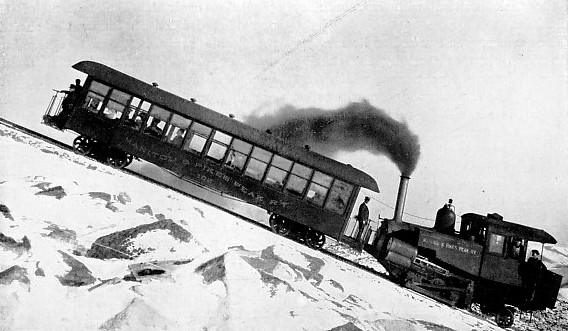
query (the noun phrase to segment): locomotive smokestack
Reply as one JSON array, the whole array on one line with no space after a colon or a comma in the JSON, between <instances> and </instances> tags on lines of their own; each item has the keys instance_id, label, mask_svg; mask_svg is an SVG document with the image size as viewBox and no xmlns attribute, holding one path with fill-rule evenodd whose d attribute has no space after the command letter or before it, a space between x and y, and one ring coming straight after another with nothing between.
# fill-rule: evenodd
<instances>
[{"instance_id":1,"label":"locomotive smokestack","mask_svg":"<svg viewBox=\"0 0 568 331\"><path fill-rule=\"evenodd\" d=\"M408 185L410 177L404 175L400 175L401 178L399 186L395 209L394 216L394 220L398 222L402 222L402 218L404 210L405 203Z\"/></svg>"}]
</instances>

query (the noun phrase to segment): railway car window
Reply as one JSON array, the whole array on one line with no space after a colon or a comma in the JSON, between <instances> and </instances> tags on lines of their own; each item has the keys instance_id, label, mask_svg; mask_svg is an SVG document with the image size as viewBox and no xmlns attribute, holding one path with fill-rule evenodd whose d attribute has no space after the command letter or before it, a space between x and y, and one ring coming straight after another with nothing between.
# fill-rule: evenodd
<instances>
[{"instance_id":1,"label":"railway car window","mask_svg":"<svg viewBox=\"0 0 568 331\"><path fill-rule=\"evenodd\" d=\"M151 104L136 97L133 97L127 110L128 114L124 125L132 128L136 130L140 128L143 121L150 108Z\"/></svg>"},{"instance_id":2,"label":"railway car window","mask_svg":"<svg viewBox=\"0 0 568 331\"><path fill-rule=\"evenodd\" d=\"M233 139L233 141L225 163L226 166L232 169L235 169L239 171L243 171L246 161L246 160L252 149L252 145L243 141L237 139Z\"/></svg>"},{"instance_id":3,"label":"railway car window","mask_svg":"<svg viewBox=\"0 0 568 331\"><path fill-rule=\"evenodd\" d=\"M291 193L299 196L303 196L302 195L307 185L309 179L313 171L312 169L304 166L300 164L296 163L293 167L289 178L285 188L285 190Z\"/></svg>"},{"instance_id":4,"label":"railway car window","mask_svg":"<svg viewBox=\"0 0 568 331\"><path fill-rule=\"evenodd\" d=\"M102 97L95 94L91 92L88 92L83 108L85 108L89 111L94 113L98 113L102 107L103 99Z\"/></svg>"},{"instance_id":5,"label":"railway car window","mask_svg":"<svg viewBox=\"0 0 568 331\"><path fill-rule=\"evenodd\" d=\"M130 94L114 89L111 94L110 98L103 112L104 116L110 119L120 119L131 98Z\"/></svg>"},{"instance_id":6,"label":"railway car window","mask_svg":"<svg viewBox=\"0 0 568 331\"><path fill-rule=\"evenodd\" d=\"M171 144L177 147L180 147L187 132L187 127L188 129L191 123L191 120L180 116L175 113L172 117L171 121L166 134L166 141Z\"/></svg>"},{"instance_id":7,"label":"railway car window","mask_svg":"<svg viewBox=\"0 0 568 331\"><path fill-rule=\"evenodd\" d=\"M86 109L91 112L97 113L101 110L103 102L110 89L110 87L95 81L91 81L85 102L83 106Z\"/></svg>"},{"instance_id":8,"label":"railway car window","mask_svg":"<svg viewBox=\"0 0 568 331\"><path fill-rule=\"evenodd\" d=\"M226 152L231 141L232 137L224 133L218 131L213 135L213 140L209 149L207 153L207 156L217 161L221 161L225 155Z\"/></svg>"},{"instance_id":9,"label":"railway car window","mask_svg":"<svg viewBox=\"0 0 568 331\"><path fill-rule=\"evenodd\" d=\"M251 156L252 157L259 160L264 162L267 163L269 162L272 156L272 153L258 147L254 147Z\"/></svg>"},{"instance_id":10,"label":"railway car window","mask_svg":"<svg viewBox=\"0 0 568 331\"><path fill-rule=\"evenodd\" d=\"M352 185L336 179L333 183L328 199L324 207L326 209L334 212L341 215L344 213L349 199L353 190L353 186Z\"/></svg>"},{"instance_id":11,"label":"railway car window","mask_svg":"<svg viewBox=\"0 0 568 331\"><path fill-rule=\"evenodd\" d=\"M263 176L267 166L267 164L258 160L254 159L250 159L250 160L245 171L245 176L258 180L261 180Z\"/></svg>"},{"instance_id":12,"label":"railway car window","mask_svg":"<svg viewBox=\"0 0 568 331\"><path fill-rule=\"evenodd\" d=\"M244 175L259 180L261 180L266 170L268 163L273 155L270 152L255 146L252 151L251 158L247 166Z\"/></svg>"},{"instance_id":13,"label":"railway car window","mask_svg":"<svg viewBox=\"0 0 568 331\"><path fill-rule=\"evenodd\" d=\"M99 95L106 96L111 88L106 85L96 81L92 81L89 87L89 91L91 91Z\"/></svg>"},{"instance_id":14,"label":"railway car window","mask_svg":"<svg viewBox=\"0 0 568 331\"><path fill-rule=\"evenodd\" d=\"M168 111L158 106L154 105L151 109L150 114L146 121L146 127L144 133L157 138L161 137L171 113Z\"/></svg>"},{"instance_id":15,"label":"railway car window","mask_svg":"<svg viewBox=\"0 0 568 331\"><path fill-rule=\"evenodd\" d=\"M161 107L155 105L151 108L150 117L161 119L159 120L166 122L169 120L169 119L171 115L171 112Z\"/></svg>"},{"instance_id":16,"label":"railway car window","mask_svg":"<svg viewBox=\"0 0 568 331\"><path fill-rule=\"evenodd\" d=\"M275 155L272 160L268 173L265 180L265 184L280 189L284 186L284 182L287 175L292 165L292 161L277 155Z\"/></svg>"},{"instance_id":17,"label":"railway car window","mask_svg":"<svg viewBox=\"0 0 568 331\"><path fill-rule=\"evenodd\" d=\"M322 207L333 178L332 177L316 171L313 177L309 187L308 192L306 197L308 201L314 204Z\"/></svg>"},{"instance_id":18,"label":"railway car window","mask_svg":"<svg viewBox=\"0 0 568 331\"><path fill-rule=\"evenodd\" d=\"M314 183L311 183L306 197L307 197L307 201L319 206L322 206L325 200L325 199L328 189Z\"/></svg>"},{"instance_id":19,"label":"railway car window","mask_svg":"<svg viewBox=\"0 0 568 331\"><path fill-rule=\"evenodd\" d=\"M270 167L270 168L267 175L265 180L265 184L271 186L275 188L280 189L283 187L285 178L286 178L287 172L278 168L274 167Z\"/></svg>"},{"instance_id":20,"label":"railway car window","mask_svg":"<svg viewBox=\"0 0 568 331\"><path fill-rule=\"evenodd\" d=\"M115 88L111 94L110 99L115 101L123 105L127 105L132 97L130 94L116 89Z\"/></svg>"},{"instance_id":21,"label":"railway car window","mask_svg":"<svg viewBox=\"0 0 568 331\"><path fill-rule=\"evenodd\" d=\"M199 123L194 122L190 130L184 146L185 150L198 153L201 153L212 131L211 128Z\"/></svg>"},{"instance_id":22,"label":"railway car window","mask_svg":"<svg viewBox=\"0 0 568 331\"><path fill-rule=\"evenodd\" d=\"M332 177L316 171L311 181L321 185L322 186L329 188L333 179Z\"/></svg>"},{"instance_id":23,"label":"railway car window","mask_svg":"<svg viewBox=\"0 0 568 331\"><path fill-rule=\"evenodd\" d=\"M290 160L289 160L277 155L275 155L271 163L271 166L280 168L281 169L285 171L289 171L291 167L293 162Z\"/></svg>"},{"instance_id":24,"label":"railway car window","mask_svg":"<svg viewBox=\"0 0 568 331\"><path fill-rule=\"evenodd\" d=\"M489 252L493 253L502 254L505 240L505 237L501 235L492 233L490 237L489 248Z\"/></svg>"}]
</instances>

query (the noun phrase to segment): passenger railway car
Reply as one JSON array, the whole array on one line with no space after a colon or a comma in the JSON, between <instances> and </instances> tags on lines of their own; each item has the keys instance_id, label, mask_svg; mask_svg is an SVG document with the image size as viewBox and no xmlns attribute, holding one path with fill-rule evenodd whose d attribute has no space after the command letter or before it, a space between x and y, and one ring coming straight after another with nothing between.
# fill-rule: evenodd
<instances>
[{"instance_id":1,"label":"passenger railway car","mask_svg":"<svg viewBox=\"0 0 568 331\"><path fill-rule=\"evenodd\" d=\"M366 173L298 146L291 145L266 132L257 130L234 119L197 104L193 99L187 100L96 62L83 61L72 67L87 75L84 86L68 92L63 102L58 103L59 92L53 97L44 116L44 124L78 133L73 146L76 153L90 156L118 168L126 167L136 158L152 163L186 180L230 195L268 211L270 225L276 233L297 238L316 249L323 247L327 236L352 245L358 244L355 239L359 229L355 217L364 198L379 193L377 182ZM393 219L383 219L379 228L378 221L366 227L363 238L364 248L386 268L394 281L451 305L469 308L472 303L479 303L483 311L495 314L498 324L505 327L512 325L514 317L510 307L514 306L524 310L554 308L562 277L548 270L540 270L536 276L528 268L527 256L530 246L551 244L557 241L545 231L505 221L497 214L481 215L470 213L461 216L461 227L455 230L456 218L450 202L437 212L434 228L407 223L402 220L409 178L402 175ZM371 199L369 215L378 215L376 201Z\"/></svg>"},{"instance_id":2,"label":"passenger railway car","mask_svg":"<svg viewBox=\"0 0 568 331\"><path fill-rule=\"evenodd\" d=\"M92 156L117 168L125 167L136 157L175 173L180 177L231 195L262 208L270 213L270 224L276 232L286 235L295 235L315 249L323 246L326 236L349 242L356 233L352 213L354 205L362 199L363 191L372 194L379 191L376 181L364 172L301 147L290 145L266 132L257 130L232 118L197 104L194 100L187 100L96 62L85 61L77 63L72 67L87 75L84 86L68 94L60 107L56 106L57 93L44 116L45 124L76 132L80 135L73 141L76 153Z\"/></svg>"}]
</instances>

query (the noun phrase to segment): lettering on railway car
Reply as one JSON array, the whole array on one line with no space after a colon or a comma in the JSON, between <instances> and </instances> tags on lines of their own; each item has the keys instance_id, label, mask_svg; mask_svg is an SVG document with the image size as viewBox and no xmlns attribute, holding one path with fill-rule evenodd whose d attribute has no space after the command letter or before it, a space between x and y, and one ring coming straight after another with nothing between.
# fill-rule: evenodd
<instances>
[{"instance_id":1,"label":"lettering on railway car","mask_svg":"<svg viewBox=\"0 0 568 331\"><path fill-rule=\"evenodd\" d=\"M128 137L124 139L133 148L138 152L146 155L152 158L158 159L165 162L174 163L178 162L178 158L166 154L162 154L158 152L151 150L140 144Z\"/></svg>"},{"instance_id":2,"label":"lettering on railway car","mask_svg":"<svg viewBox=\"0 0 568 331\"><path fill-rule=\"evenodd\" d=\"M196 161L194 165L196 169L200 169L206 174L200 174L198 178L202 181L209 183L213 183L213 178L208 175L210 175L215 177L226 182L232 182L233 187L237 188L242 193L253 199L258 203L267 203L272 206L281 205L279 206L286 207L290 203L271 199L269 200L258 191L254 191L250 189L237 180L233 180L227 175L222 172L211 167L203 163Z\"/></svg>"},{"instance_id":3,"label":"lettering on railway car","mask_svg":"<svg viewBox=\"0 0 568 331\"><path fill-rule=\"evenodd\" d=\"M198 175L198 179L202 181L203 182L210 184L212 184L213 183L213 179L210 178L204 175Z\"/></svg>"}]
</instances>

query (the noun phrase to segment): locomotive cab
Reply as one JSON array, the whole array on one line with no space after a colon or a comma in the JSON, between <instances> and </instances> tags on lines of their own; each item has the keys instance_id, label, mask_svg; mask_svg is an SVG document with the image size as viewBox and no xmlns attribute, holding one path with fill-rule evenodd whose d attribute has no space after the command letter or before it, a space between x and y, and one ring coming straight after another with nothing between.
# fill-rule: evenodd
<instances>
[{"instance_id":1,"label":"locomotive cab","mask_svg":"<svg viewBox=\"0 0 568 331\"><path fill-rule=\"evenodd\" d=\"M477 301L491 311L492 306L506 304L515 306L523 310L541 310L547 308L554 308L562 277L546 268L542 261L544 244L555 244L556 240L545 231L505 221L497 214L490 214L486 217L474 214L466 214L461 217L466 223L473 223L470 229L478 229L479 240L483 240L483 255L480 267L479 279L480 289L476 291Z\"/></svg>"}]
</instances>

